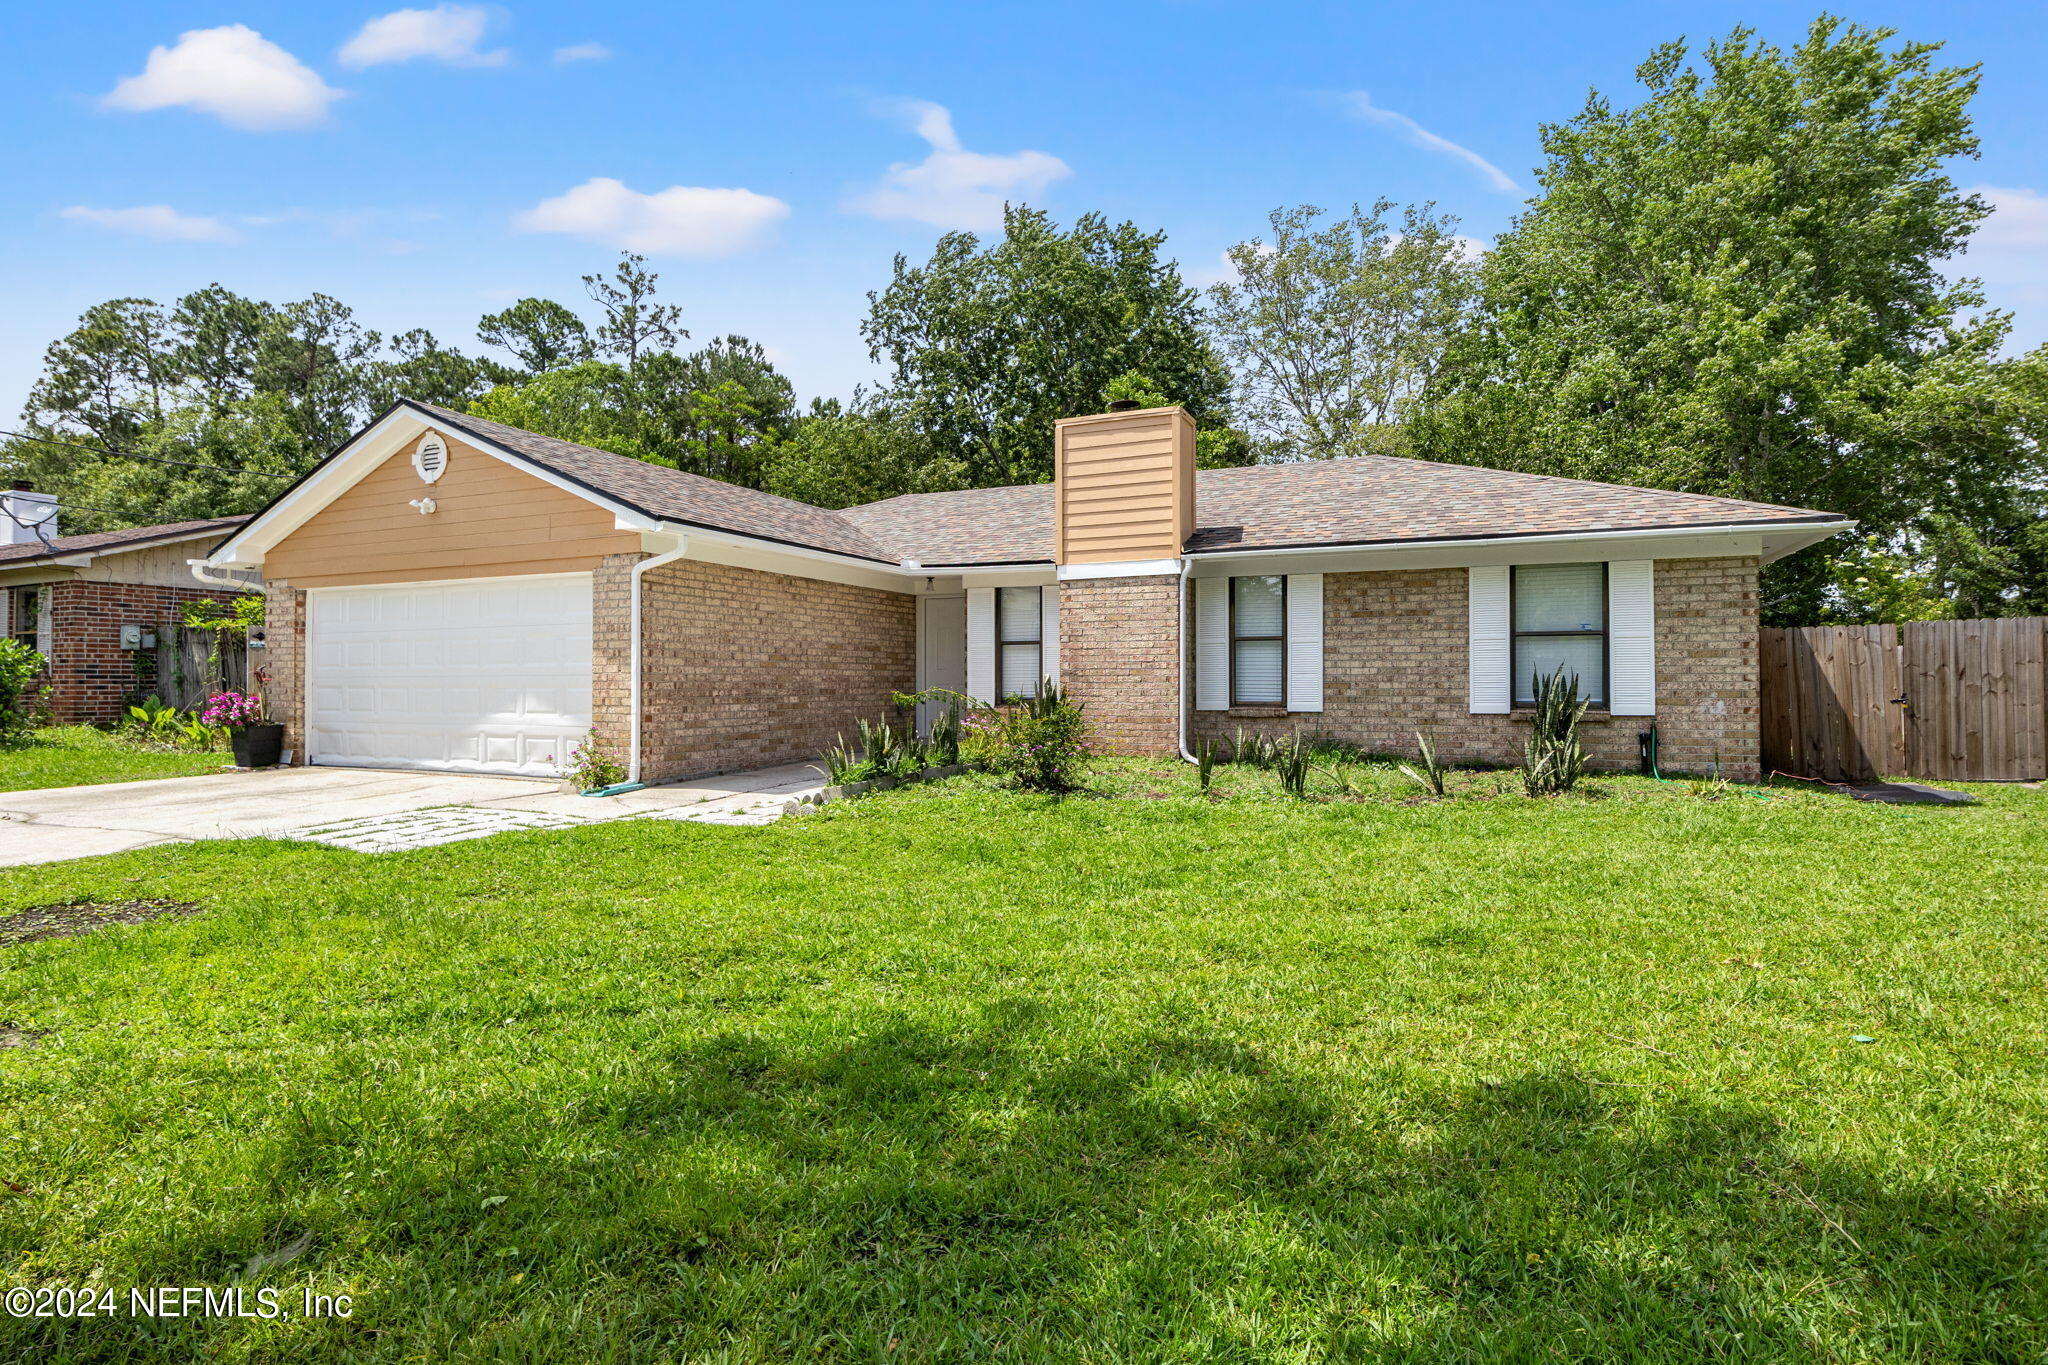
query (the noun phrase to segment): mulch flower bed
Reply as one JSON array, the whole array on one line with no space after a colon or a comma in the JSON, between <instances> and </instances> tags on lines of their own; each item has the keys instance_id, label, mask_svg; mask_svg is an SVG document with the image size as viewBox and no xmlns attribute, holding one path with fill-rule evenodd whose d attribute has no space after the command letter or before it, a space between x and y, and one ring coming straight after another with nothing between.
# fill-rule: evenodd
<instances>
[{"instance_id":1,"label":"mulch flower bed","mask_svg":"<svg viewBox=\"0 0 2048 1365\"><path fill-rule=\"evenodd\" d=\"M57 904L31 908L8 915L0 914L0 946L79 936L110 924L134 925L169 915L187 915L197 913L204 907L194 903L159 899L98 903Z\"/></svg>"}]
</instances>

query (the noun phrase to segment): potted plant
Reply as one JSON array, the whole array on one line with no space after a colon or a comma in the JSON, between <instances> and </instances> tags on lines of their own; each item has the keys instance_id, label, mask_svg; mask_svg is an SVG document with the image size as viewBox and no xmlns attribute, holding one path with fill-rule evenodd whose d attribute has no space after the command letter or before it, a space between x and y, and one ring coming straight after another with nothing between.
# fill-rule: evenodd
<instances>
[{"instance_id":1,"label":"potted plant","mask_svg":"<svg viewBox=\"0 0 2048 1365\"><path fill-rule=\"evenodd\" d=\"M258 695L226 691L214 694L207 699L201 718L204 723L230 730L231 746L237 766L248 768L274 766L280 761L283 733L283 724L266 721L263 699Z\"/></svg>"}]
</instances>

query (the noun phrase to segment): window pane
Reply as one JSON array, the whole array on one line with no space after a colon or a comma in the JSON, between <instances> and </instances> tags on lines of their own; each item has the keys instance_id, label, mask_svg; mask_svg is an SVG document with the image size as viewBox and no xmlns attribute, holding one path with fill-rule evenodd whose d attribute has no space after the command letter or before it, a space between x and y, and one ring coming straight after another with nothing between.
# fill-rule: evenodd
<instances>
[{"instance_id":1,"label":"window pane","mask_svg":"<svg viewBox=\"0 0 2048 1365\"><path fill-rule=\"evenodd\" d=\"M1041 637L1041 589L1036 587L1006 587L998 590L998 639L1006 643L1039 641Z\"/></svg>"},{"instance_id":2,"label":"window pane","mask_svg":"<svg viewBox=\"0 0 2048 1365\"><path fill-rule=\"evenodd\" d=\"M1279 704L1285 702L1283 676L1284 646L1280 640L1240 640L1234 646L1236 667L1234 703L1257 704Z\"/></svg>"},{"instance_id":3,"label":"window pane","mask_svg":"<svg viewBox=\"0 0 2048 1365\"><path fill-rule=\"evenodd\" d=\"M1593 564L1518 566L1514 569L1515 630L1519 632L1552 631L1601 631L1605 629L1603 565Z\"/></svg>"},{"instance_id":4,"label":"window pane","mask_svg":"<svg viewBox=\"0 0 2048 1365\"><path fill-rule=\"evenodd\" d=\"M1001 697L1033 695L1041 681L1040 646L1036 643L1004 644L1001 649L1001 672L999 691Z\"/></svg>"},{"instance_id":5,"label":"window pane","mask_svg":"<svg viewBox=\"0 0 2048 1365\"><path fill-rule=\"evenodd\" d=\"M1605 705L1604 682L1605 636L1598 634L1588 635L1518 637L1515 649L1515 702L1521 705L1533 704L1536 677L1549 678L1561 664L1569 677L1577 674L1581 696L1595 705Z\"/></svg>"},{"instance_id":6,"label":"window pane","mask_svg":"<svg viewBox=\"0 0 2048 1365\"><path fill-rule=\"evenodd\" d=\"M1235 635L1239 638L1264 636L1277 637L1283 633L1283 580L1280 576L1238 577L1232 580L1235 597Z\"/></svg>"}]
</instances>

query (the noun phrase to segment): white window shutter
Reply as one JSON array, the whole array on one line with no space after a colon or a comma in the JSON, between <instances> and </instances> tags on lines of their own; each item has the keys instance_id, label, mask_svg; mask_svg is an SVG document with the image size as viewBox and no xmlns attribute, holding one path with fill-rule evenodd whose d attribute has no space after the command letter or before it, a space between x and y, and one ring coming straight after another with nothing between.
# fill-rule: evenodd
<instances>
[{"instance_id":1,"label":"white window shutter","mask_svg":"<svg viewBox=\"0 0 2048 1365\"><path fill-rule=\"evenodd\" d=\"M1613 715L1647 716L1656 714L1655 614L1654 603L1654 560L1612 561L1608 565L1608 635L1609 711Z\"/></svg>"},{"instance_id":2,"label":"white window shutter","mask_svg":"<svg viewBox=\"0 0 2048 1365\"><path fill-rule=\"evenodd\" d=\"M1505 566L1475 566L1468 569L1468 669L1469 711L1474 714L1506 714L1511 708L1512 638L1510 620L1510 569Z\"/></svg>"},{"instance_id":3,"label":"white window shutter","mask_svg":"<svg viewBox=\"0 0 2048 1365\"><path fill-rule=\"evenodd\" d=\"M984 587L970 587L967 591L967 692L971 698L992 704L996 699L996 589Z\"/></svg>"},{"instance_id":4,"label":"white window shutter","mask_svg":"<svg viewBox=\"0 0 2048 1365\"><path fill-rule=\"evenodd\" d=\"M1041 589L1042 599L1041 660L1042 671L1056 686L1061 680L1060 662L1060 586L1056 583Z\"/></svg>"},{"instance_id":5,"label":"white window shutter","mask_svg":"<svg viewBox=\"0 0 2048 1365\"><path fill-rule=\"evenodd\" d=\"M1230 701L1229 578L1202 578L1196 580L1196 709L1210 711L1228 710Z\"/></svg>"},{"instance_id":6,"label":"white window shutter","mask_svg":"<svg viewBox=\"0 0 2048 1365\"><path fill-rule=\"evenodd\" d=\"M1289 712L1319 712L1323 710L1323 574L1298 574L1288 576L1286 582L1287 623L1286 701Z\"/></svg>"}]
</instances>

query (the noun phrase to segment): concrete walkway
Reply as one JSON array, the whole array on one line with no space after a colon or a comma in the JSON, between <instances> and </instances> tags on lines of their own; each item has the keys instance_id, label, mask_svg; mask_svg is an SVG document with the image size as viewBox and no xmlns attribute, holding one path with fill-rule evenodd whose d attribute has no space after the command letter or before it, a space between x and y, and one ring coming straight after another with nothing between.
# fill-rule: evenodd
<instances>
[{"instance_id":1,"label":"concrete walkway","mask_svg":"<svg viewBox=\"0 0 2048 1365\"><path fill-rule=\"evenodd\" d=\"M311 839L370 852L422 847L519 828L556 827L632 817L699 820L715 823L764 823L779 816L785 805L821 789L823 778L814 766L802 764L656 787L618 797L594 799L560 791L555 782L521 778L335 767L311 767L0 793L0 865L36 864L193 840L263 836Z\"/></svg>"}]
</instances>

